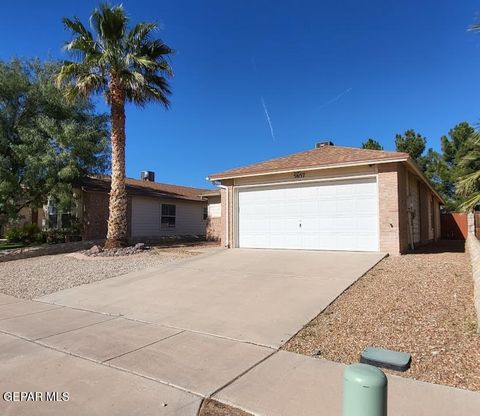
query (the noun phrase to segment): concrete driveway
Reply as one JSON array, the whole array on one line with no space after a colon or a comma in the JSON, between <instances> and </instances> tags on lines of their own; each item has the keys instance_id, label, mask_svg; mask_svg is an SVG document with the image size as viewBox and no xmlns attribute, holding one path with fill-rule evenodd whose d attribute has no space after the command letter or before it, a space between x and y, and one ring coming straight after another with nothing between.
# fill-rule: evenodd
<instances>
[{"instance_id":1,"label":"concrete driveway","mask_svg":"<svg viewBox=\"0 0 480 416\"><path fill-rule=\"evenodd\" d=\"M158 414L195 415L201 398L214 395L276 352L279 346L330 303L351 284L384 257L377 253L328 252L236 249L232 250L217 250L176 263L58 292L33 301L23 301L3 295L0 299L0 370L2 376L2 391L67 391L71 395L68 402L41 403L0 401L0 413L5 414L29 414L34 408L37 414Z\"/></svg>"},{"instance_id":2,"label":"concrete driveway","mask_svg":"<svg viewBox=\"0 0 480 416\"><path fill-rule=\"evenodd\" d=\"M216 251L153 270L146 270L84 286L62 291L40 298L41 301L115 315L121 315L129 318L276 348L282 344L383 257L377 253L363 253L236 249Z\"/></svg>"}]
</instances>

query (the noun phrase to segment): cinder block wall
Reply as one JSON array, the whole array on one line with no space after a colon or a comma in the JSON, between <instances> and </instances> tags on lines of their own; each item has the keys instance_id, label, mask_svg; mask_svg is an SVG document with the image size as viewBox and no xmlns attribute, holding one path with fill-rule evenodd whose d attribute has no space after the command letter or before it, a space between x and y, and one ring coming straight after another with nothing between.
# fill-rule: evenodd
<instances>
[{"instance_id":1,"label":"cinder block wall","mask_svg":"<svg viewBox=\"0 0 480 416\"><path fill-rule=\"evenodd\" d=\"M477 332L480 332L480 241L475 237L474 217L472 213L468 213L468 234L466 242L466 247L468 252L470 256L472 268L474 285L474 303L476 311L477 317Z\"/></svg>"}]
</instances>

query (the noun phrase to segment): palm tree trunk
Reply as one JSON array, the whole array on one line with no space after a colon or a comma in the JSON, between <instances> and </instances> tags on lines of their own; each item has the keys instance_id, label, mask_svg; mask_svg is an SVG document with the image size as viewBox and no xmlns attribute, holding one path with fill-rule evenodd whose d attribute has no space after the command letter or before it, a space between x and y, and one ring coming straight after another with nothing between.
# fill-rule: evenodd
<instances>
[{"instance_id":1,"label":"palm tree trunk","mask_svg":"<svg viewBox=\"0 0 480 416\"><path fill-rule=\"evenodd\" d=\"M112 161L111 188L109 200L109 214L107 240L105 244L105 248L116 248L126 245L127 241L127 199L125 186L125 100L123 90L117 81L112 77L110 88L111 121L112 125L111 137L112 155Z\"/></svg>"}]
</instances>

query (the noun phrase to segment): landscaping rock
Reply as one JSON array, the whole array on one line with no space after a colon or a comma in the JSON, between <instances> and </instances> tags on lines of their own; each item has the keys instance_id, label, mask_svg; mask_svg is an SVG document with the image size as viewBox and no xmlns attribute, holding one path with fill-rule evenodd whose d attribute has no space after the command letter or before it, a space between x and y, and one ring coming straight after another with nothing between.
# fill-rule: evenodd
<instances>
[{"instance_id":1,"label":"landscaping rock","mask_svg":"<svg viewBox=\"0 0 480 416\"><path fill-rule=\"evenodd\" d=\"M423 247L421 252L384 259L334 301L328 308L309 323L283 346L285 350L310 356L315 353L323 358L347 364L357 362L361 352L367 345L411 353L412 365L408 371L396 374L403 377L410 377L427 382L480 391L480 337L476 330L476 316L473 299L473 286L472 271L468 257L463 248L463 242L453 241L442 241L434 245Z\"/></svg>"},{"instance_id":2,"label":"landscaping rock","mask_svg":"<svg viewBox=\"0 0 480 416\"><path fill-rule=\"evenodd\" d=\"M95 245L88 250L89 255L96 255L103 251L103 250L99 245Z\"/></svg>"},{"instance_id":3,"label":"landscaping rock","mask_svg":"<svg viewBox=\"0 0 480 416\"><path fill-rule=\"evenodd\" d=\"M89 250L83 251L85 252L81 253L87 256L98 257L111 257L128 256L144 252L150 248L143 243L138 243L134 246L132 246L117 248L107 249L103 249L99 246L94 246Z\"/></svg>"}]
</instances>

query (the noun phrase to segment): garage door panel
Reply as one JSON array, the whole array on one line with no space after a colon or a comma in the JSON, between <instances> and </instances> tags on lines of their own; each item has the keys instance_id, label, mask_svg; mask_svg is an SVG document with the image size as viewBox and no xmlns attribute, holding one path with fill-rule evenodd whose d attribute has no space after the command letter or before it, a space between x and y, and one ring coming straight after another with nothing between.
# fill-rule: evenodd
<instances>
[{"instance_id":1,"label":"garage door panel","mask_svg":"<svg viewBox=\"0 0 480 416\"><path fill-rule=\"evenodd\" d=\"M356 180L324 182L320 184L306 184L282 187L239 190L238 195L238 245L242 247L263 248L319 249L328 250L353 250L374 251L378 250L378 208L377 185L374 177Z\"/></svg>"}]
</instances>

